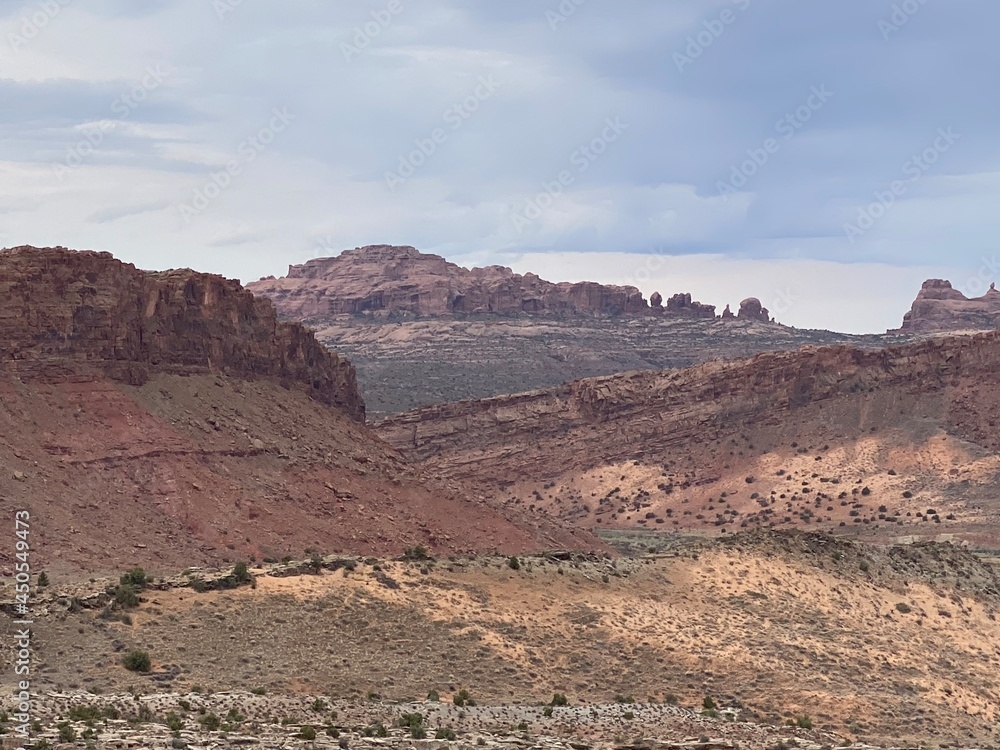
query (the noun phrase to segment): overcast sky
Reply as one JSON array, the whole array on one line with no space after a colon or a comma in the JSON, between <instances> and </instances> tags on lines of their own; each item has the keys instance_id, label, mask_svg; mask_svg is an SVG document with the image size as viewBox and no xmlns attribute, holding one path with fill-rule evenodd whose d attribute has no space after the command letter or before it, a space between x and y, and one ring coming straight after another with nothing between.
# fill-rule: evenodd
<instances>
[{"instance_id":1,"label":"overcast sky","mask_svg":"<svg viewBox=\"0 0 1000 750\"><path fill-rule=\"evenodd\" d=\"M192 267L248 280L285 273L288 264L366 244L409 244L465 265L499 263L556 280L632 281L647 293L687 291L718 306L756 295L787 324L873 332L897 325L924 278L943 275L969 294L982 294L997 274L1000 177L1000 102L996 94L998 4L990 0L619 0L381 0L360 2L233 0L0 0L0 246L28 244L107 250L144 268Z\"/></svg>"}]
</instances>

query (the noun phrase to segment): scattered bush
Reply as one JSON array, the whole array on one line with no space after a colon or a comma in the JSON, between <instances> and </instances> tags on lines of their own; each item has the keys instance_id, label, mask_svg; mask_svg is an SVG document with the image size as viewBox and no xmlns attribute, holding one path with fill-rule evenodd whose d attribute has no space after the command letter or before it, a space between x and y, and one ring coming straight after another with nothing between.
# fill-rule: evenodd
<instances>
[{"instance_id":1,"label":"scattered bush","mask_svg":"<svg viewBox=\"0 0 1000 750\"><path fill-rule=\"evenodd\" d=\"M307 726L302 726L298 735L298 738L309 741L315 740L317 735L316 729L312 726L306 725Z\"/></svg>"},{"instance_id":2,"label":"scattered bush","mask_svg":"<svg viewBox=\"0 0 1000 750\"><path fill-rule=\"evenodd\" d=\"M207 731L217 731L221 725L221 719L214 713L209 713L199 718L199 724Z\"/></svg>"},{"instance_id":3,"label":"scattered bush","mask_svg":"<svg viewBox=\"0 0 1000 750\"><path fill-rule=\"evenodd\" d=\"M151 672L151 661L150 656L147 652L138 650L132 650L125 655L123 659L123 665L127 670L135 672L146 673Z\"/></svg>"},{"instance_id":4,"label":"scattered bush","mask_svg":"<svg viewBox=\"0 0 1000 750\"><path fill-rule=\"evenodd\" d=\"M76 733L71 725L67 722L58 723L58 735L61 742L66 743L73 743L76 739Z\"/></svg>"},{"instance_id":5,"label":"scattered bush","mask_svg":"<svg viewBox=\"0 0 1000 750\"><path fill-rule=\"evenodd\" d=\"M463 688L453 696L453 704L459 707L470 706L474 706L475 704L467 690Z\"/></svg>"},{"instance_id":6,"label":"scattered bush","mask_svg":"<svg viewBox=\"0 0 1000 750\"><path fill-rule=\"evenodd\" d=\"M568 706L568 700L566 695L558 693L555 693L549 705L552 706Z\"/></svg>"},{"instance_id":7,"label":"scattered bush","mask_svg":"<svg viewBox=\"0 0 1000 750\"><path fill-rule=\"evenodd\" d=\"M152 580L141 567L136 567L120 576L120 584L123 586L131 586L140 591L144 590Z\"/></svg>"},{"instance_id":8,"label":"scattered bush","mask_svg":"<svg viewBox=\"0 0 1000 750\"><path fill-rule=\"evenodd\" d=\"M703 708L706 710L713 710L717 709L717 706L713 699L709 696L705 696L703 703Z\"/></svg>"},{"instance_id":9,"label":"scattered bush","mask_svg":"<svg viewBox=\"0 0 1000 750\"><path fill-rule=\"evenodd\" d=\"M418 545L404 550L403 556L406 560L413 561L423 561L432 559L428 553L427 549L422 545Z\"/></svg>"},{"instance_id":10,"label":"scattered bush","mask_svg":"<svg viewBox=\"0 0 1000 750\"><path fill-rule=\"evenodd\" d=\"M617 694L614 699L616 703L625 704L631 704L635 703L634 697L630 695L626 696L621 694Z\"/></svg>"},{"instance_id":11,"label":"scattered bush","mask_svg":"<svg viewBox=\"0 0 1000 750\"><path fill-rule=\"evenodd\" d=\"M894 605L897 611L903 614L907 614L911 612L912 608L906 603L901 602Z\"/></svg>"},{"instance_id":12,"label":"scattered bush","mask_svg":"<svg viewBox=\"0 0 1000 750\"><path fill-rule=\"evenodd\" d=\"M173 712L167 714L164 720L165 725L173 732L179 732L184 726L183 720Z\"/></svg>"},{"instance_id":13,"label":"scattered bush","mask_svg":"<svg viewBox=\"0 0 1000 750\"><path fill-rule=\"evenodd\" d=\"M627 720L631 720L635 718L634 712L630 710L628 711L627 711L623 714L623 718Z\"/></svg>"},{"instance_id":14,"label":"scattered bush","mask_svg":"<svg viewBox=\"0 0 1000 750\"><path fill-rule=\"evenodd\" d=\"M139 605L140 601L138 593L141 590L132 584L122 584L115 590L114 604L123 609L135 608Z\"/></svg>"},{"instance_id":15,"label":"scattered bush","mask_svg":"<svg viewBox=\"0 0 1000 750\"><path fill-rule=\"evenodd\" d=\"M50 585L49 579L46 573L44 571L39 574L37 581L38 588L44 588Z\"/></svg>"},{"instance_id":16,"label":"scattered bush","mask_svg":"<svg viewBox=\"0 0 1000 750\"><path fill-rule=\"evenodd\" d=\"M553 710L552 706L546 706L543 711L543 716L547 717L551 717L553 714Z\"/></svg>"},{"instance_id":17,"label":"scattered bush","mask_svg":"<svg viewBox=\"0 0 1000 750\"><path fill-rule=\"evenodd\" d=\"M251 690L252 694L260 696L266 695L267 691L266 687L256 687Z\"/></svg>"},{"instance_id":18,"label":"scattered bush","mask_svg":"<svg viewBox=\"0 0 1000 750\"><path fill-rule=\"evenodd\" d=\"M451 727L441 727L436 730L435 739L453 741L457 739L457 734Z\"/></svg>"},{"instance_id":19,"label":"scattered bush","mask_svg":"<svg viewBox=\"0 0 1000 750\"><path fill-rule=\"evenodd\" d=\"M511 556L507 562L509 568L516 571L520 569L520 563L519 559L515 556Z\"/></svg>"}]
</instances>

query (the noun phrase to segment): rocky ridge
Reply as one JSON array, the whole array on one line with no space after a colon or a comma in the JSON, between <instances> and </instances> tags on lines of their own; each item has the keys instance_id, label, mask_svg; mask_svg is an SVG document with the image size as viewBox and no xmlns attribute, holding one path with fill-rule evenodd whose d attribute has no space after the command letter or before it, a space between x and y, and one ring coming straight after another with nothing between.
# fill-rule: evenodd
<instances>
[{"instance_id":1,"label":"rocky ridge","mask_svg":"<svg viewBox=\"0 0 1000 750\"><path fill-rule=\"evenodd\" d=\"M648 302L635 286L608 286L593 282L551 283L531 273L520 275L503 266L466 269L433 254L425 254L410 246L375 245L347 250L337 257L315 259L301 265L290 266L286 278L269 277L246 286L257 295L272 299L283 318L321 324L336 316L368 314L379 316L402 315L430 317L469 315L623 316L661 315L715 319L715 307L692 301L690 295L673 295L664 307L662 296L656 291ZM756 309L741 310L741 317L771 321L758 303Z\"/></svg>"},{"instance_id":2,"label":"rocky ridge","mask_svg":"<svg viewBox=\"0 0 1000 750\"><path fill-rule=\"evenodd\" d=\"M1000 293L992 283L984 296L971 299L952 287L950 281L939 279L930 279L924 283L909 312L905 314L900 332L909 333L934 333L979 330L992 330L1000 327Z\"/></svg>"},{"instance_id":3,"label":"rocky ridge","mask_svg":"<svg viewBox=\"0 0 1000 750\"><path fill-rule=\"evenodd\" d=\"M993 548L1000 509L992 499L1000 472L1000 444L994 426L1000 417L1000 402L992 385L1000 368L1000 331L969 336L929 339L908 345L869 351L840 346L768 353L740 361L716 361L683 370L637 372L573 382L557 388L422 409L391 417L376 426L383 438L436 474L472 482L520 508L539 507L588 528L665 524L664 528L722 530L759 525L807 524L853 533L882 534L890 540L946 533Z\"/></svg>"},{"instance_id":4,"label":"rocky ridge","mask_svg":"<svg viewBox=\"0 0 1000 750\"><path fill-rule=\"evenodd\" d=\"M63 248L17 247L0 251L0 370L19 379L51 382L101 376L132 385L143 385L153 373L217 373L242 378L269 378L304 391L317 400L341 409L363 423L366 407L357 386L354 368L347 360L326 349L300 324L279 322L273 305L242 288L239 282L189 270L143 272L102 252L74 252Z\"/></svg>"}]
</instances>

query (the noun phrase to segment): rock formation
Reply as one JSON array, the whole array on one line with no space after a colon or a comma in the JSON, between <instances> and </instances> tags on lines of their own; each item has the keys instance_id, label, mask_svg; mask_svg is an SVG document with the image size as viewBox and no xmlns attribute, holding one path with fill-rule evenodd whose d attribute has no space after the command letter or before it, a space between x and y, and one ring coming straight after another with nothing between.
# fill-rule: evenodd
<instances>
[{"instance_id":1,"label":"rock formation","mask_svg":"<svg viewBox=\"0 0 1000 750\"><path fill-rule=\"evenodd\" d=\"M314 399L340 408L363 423L366 409L350 362L325 348L298 323L279 323L272 304L245 291L237 281L184 269L149 273L114 259L109 253L76 252L61 248L18 247L0 252L0 368L23 379L64 379L98 373L136 386L146 382L153 371L183 374L213 372L244 378L270 378L308 392Z\"/></svg>"},{"instance_id":2,"label":"rock formation","mask_svg":"<svg viewBox=\"0 0 1000 750\"><path fill-rule=\"evenodd\" d=\"M900 332L915 333L932 333L977 330L992 330L1000 327L1000 293L992 283L988 292L980 297L971 299L952 287L948 280L932 279L924 283L911 309L904 317Z\"/></svg>"},{"instance_id":3,"label":"rock formation","mask_svg":"<svg viewBox=\"0 0 1000 750\"><path fill-rule=\"evenodd\" d=\"M747 298L741 302L737 318L741 320L747 320L768 323L772 322L768 310L762 306L761 302L755 298Z\"/></svg>"},{"instance_id":4,"label":"rock formation","mask_svg":"<svg viewBox=\"0 0 1000 750\"><path fill-rule=\"evenodd\" d=\"M290 268L286 277L278 279L271 277L246 285L255 294L272 299L283 318L320 323L337 316L369 314L376 316L401 315L435 317L469 314L575 316L635 316L663 314L714 319L714 307L691 301L691 295L675 295L664 309L659 292L648 303L636 286L608 286L593 282L551 283L531 273L520 275L503 266L466 269L433 254L424 254L412 247L377 245L347 250L337 257L316 259Z\"/></svg>"},{"instance_id":5,"label":"rock formation","mask_svg":"<svg viewBox=\"0 0 1000 750\"><path fill-rule=\"evenodd\" d=\"M667 302L666 308L669 313L687 317L710 319L715 319L715 306L693 301L691 293L680 293L672 296Z\"/></svg>"}]
</instances>

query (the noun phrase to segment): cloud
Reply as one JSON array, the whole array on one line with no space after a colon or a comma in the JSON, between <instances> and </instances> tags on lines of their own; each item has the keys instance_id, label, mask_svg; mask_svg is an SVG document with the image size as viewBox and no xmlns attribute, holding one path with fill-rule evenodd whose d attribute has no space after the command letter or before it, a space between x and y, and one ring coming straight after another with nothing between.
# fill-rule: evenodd
<instances>
[{"instance_id":1,"label":"cloud","mask_svg":"<svg viewBox=\"0 0 1000 750\"><path fill-rule=\"evenodd\" d=\"M205 0L94 0L68 3L19 44L40 4L27 3L0 14L0 179L0 241L103 248L144 267L192 266L245 279L276 273L325 250L387 241L490 263L523 252L544 267L544 255L665 252L679 259L713 257L747 287L759 269L806 285L810 269L829 269L829 307L798 306L803 324L844 327L845 306L835 304L834 281L851 311L870 309L873 326L899 317L920 284L916 277L933 269L975 269L993 247L1000 161L999 102L989 95L997 57L990 34L1000 10L973 0L929 0L888 34L880 23L891 16L893 4L860 0L805 5L787 0L636 0L627 4L543 1L399 0L399 12L388 12L388 0L345 5L299 0L278 4L233 1L222 16ZM177 213L268 123L275 108L288 108L296 120L241 167L239 175L189 223ZM845 232L933 142L940 127L962 134L855 242ZM116 122L115 104L139 85L152 65L170 70L67 175L55 169L101 123ZM834 93L786 138L779 124L805 105L816 86ZM512 217L547 193L540 216L519 228ZM629 125L616 141L597 145L609 117ZM414 168L404 183L390 190L385 174L400 170L401 160ZM770 138L780 145L763 163L743 168ZM748 174L732 194L719 194L735 169ZM489 98L475 95L484 76L499 84ZM851 287L851 267L879 283ZM565 169L574 179L555 194L551 187ZM614 268L587 262L597 281ZM903 309L877 313L889 298Z\"/></svg>"}]
</instances>

